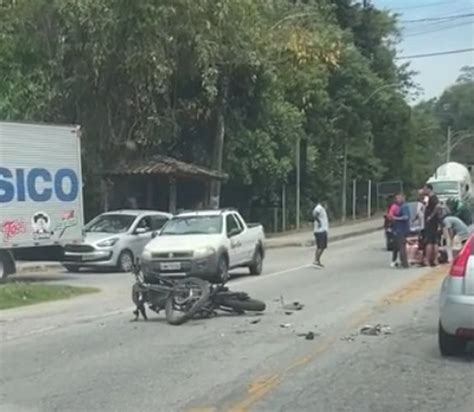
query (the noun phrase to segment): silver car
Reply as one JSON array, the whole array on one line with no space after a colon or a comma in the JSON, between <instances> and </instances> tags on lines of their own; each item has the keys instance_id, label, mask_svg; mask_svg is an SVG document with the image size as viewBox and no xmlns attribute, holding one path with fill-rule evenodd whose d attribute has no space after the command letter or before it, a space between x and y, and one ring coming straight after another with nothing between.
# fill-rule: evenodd
<instances>
[{"instance_id":1,"label":"silver car","mask_svg":"<svg viewBox=\"0 0 474 412\"><path fill-rule=\"evenodd\" d=\"M135 258L140 257L146 244L154 237L162 227L173 216L164 212L137 210L119 210L99 215L85 226L85 232L86 236L84 242L80 244L70 244L65 246L65 255L63 265L69 272L78 272L82 267L93 268L115 268L120 271L130 271Z\"/></svg>"},{"instance_id":2,"label":"silver car","mask_svg":"<svg viewBox=\"0 0 474 412\"><path fill-rule=\"evenodd\" d=\"M462 354L465 350L468 342L474 339L474 235L472 235L454 260L449 273L445 279L442 286L440 298L440 316L438 337L440 351L443 356L453 356Z\"/></svg>"}]
</instances>

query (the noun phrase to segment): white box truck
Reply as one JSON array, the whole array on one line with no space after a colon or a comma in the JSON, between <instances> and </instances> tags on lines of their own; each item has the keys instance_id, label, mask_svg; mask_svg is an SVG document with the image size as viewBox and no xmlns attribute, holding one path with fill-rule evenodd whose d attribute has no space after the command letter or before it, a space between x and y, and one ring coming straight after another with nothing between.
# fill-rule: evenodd
<instances>
[{"instance_id":1,"label":"white box truck","mask_svg":"<svg viewBox=\"0 0 474 412\"><path fill-rule=\"evenodd\" d=\"M0 120L0 280L4 280L9 274L15 273L15 259L28 260L47 260L62 261L64 244L81 242L83 238L83 212L80 131L78 126L67 126L6 122Z\"/></svg>"}]
</instances>

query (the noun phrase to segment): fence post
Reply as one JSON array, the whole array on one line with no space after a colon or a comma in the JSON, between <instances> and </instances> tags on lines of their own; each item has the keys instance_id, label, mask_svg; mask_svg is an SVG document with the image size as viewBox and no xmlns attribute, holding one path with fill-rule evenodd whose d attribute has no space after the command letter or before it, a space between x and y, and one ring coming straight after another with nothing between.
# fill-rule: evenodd
<instances>
[{"instance_id":1,"label":"fence post","mask_svg":"<svg viewBox=\"0 0 474 412\"><path fill-rule=\"evenodd\" d=\"M286 184L283 184L282 189L282 232L285 232L286 230Z\"/></svg>"},{"instance_id":2,"label":"fence post","mask_svg":"<svg viewBox=\"0 0 474 412\"><path fill-rule=\"evenodd\" d=\"M369 179L368 184L368 217L370 220L371 216L371 206L372 188L372 181L373 180Z\"/></svg>"},{"instance_id":3,"label":"fence post","mask_svg":"<svg viewBox=\"0 0 474 412\"><path fill-rule=\"evenodd\" d=\"M278 231L278 209L275 205L274 210L274 233L277 233Z\"/></svg>"},{"instance_id":4,"label":"fence post","mask_svg":"<svg viewBox=\"0 0 474 412\"><path fill-rule=\"evenodd\" d=\"M357 188L357 183L356 179L353 179L353 185L352 204L352 216L353 220L356 220L356 206Z\"/></svg>"}]
</instances>

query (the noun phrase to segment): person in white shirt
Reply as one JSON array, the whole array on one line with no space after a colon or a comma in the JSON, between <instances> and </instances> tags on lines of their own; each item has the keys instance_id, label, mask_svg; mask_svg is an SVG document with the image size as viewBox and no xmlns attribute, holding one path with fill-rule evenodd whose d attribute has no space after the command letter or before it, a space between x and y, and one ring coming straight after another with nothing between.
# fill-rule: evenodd
<instances>
[{"instance_id":1,"label":"person in white shirt","mask_svg":"<svg viewBox=\"0 0 474 412\"><path fill-rule=\"evenodd\" d=\"M314 227L314 232L316 243L316 248L314 266L321 268L325 267L321 264L321 259L323 252L327 249L328 241L328 235L329 225L327 213L325 208L323 202L319 202L316 206L313 211Z\"/></svg>"}]
</instances>

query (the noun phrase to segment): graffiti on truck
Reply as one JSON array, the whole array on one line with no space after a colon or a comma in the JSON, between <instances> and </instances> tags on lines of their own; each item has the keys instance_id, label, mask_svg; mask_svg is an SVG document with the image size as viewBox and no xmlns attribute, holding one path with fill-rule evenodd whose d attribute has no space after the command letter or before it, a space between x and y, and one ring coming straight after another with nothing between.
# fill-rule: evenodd
<instances>
[{"instance_id":1,"label":"graffiti on truck","mask_svg":"<svg viewBox=\"0 0 474 412\"><path fill-rule=\"evenodd\" d=\"M77 221L74 210L68 210L70 211L65 211L62 215L61 220L55 227L55 231L59 231L58 239L62 238L64 234L69 228L77 226Z\"/></svg>"},{"instance_id":2,"label":"graffiti on truck","mask_svg":"<svg viewBox=\"0 0 474 412\"><path fill-rule=\"evenodd\" d=\"M27 233L27 226L25 222L21 220L17 219L7 219L2 222L0 226L0 230L3 234L3 239L7 242L13 239L18 236Z\"/></svg>"}]
</instances>

